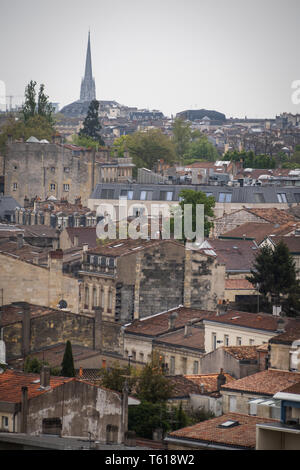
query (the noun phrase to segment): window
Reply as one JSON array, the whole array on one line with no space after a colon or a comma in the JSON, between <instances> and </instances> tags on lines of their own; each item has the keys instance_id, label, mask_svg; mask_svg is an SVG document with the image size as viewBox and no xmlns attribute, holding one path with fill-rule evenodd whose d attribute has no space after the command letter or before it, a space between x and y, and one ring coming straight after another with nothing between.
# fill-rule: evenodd
<instances>
[{"instance_id":1,"label":"window","mask_svg":"<svg viewBox=\"0 0 300 470\"><path fill-rule=\"evenodd\" d=\"M254 202L260 203L264 203L265 201L264 195L261 193L254 193L253 198L254 196Z\"/></svg>"},{"instance_id":2,"label":"window","mask_svg":"<svg viewBox=\"0 0 300 470\"><path fill-rule=\"evenodd\" d=\"M94 286L93 291L93 307L97 307L97 290Z\"/></svg>"},{"instance_id":3,"label":"window","mask_svg":"<svg viewBox=\"0 0 300 470\"><path fill-rule=\"evenodd\" d=\"M118 441L118 427L116 426L111 425L107 425L106 430L106 443L108 444L117 443Z\"/></svg>"},{"instance_id":4,"label":"window","mask_svg":"<svg viewBox=\"0 0 300 470\"><path fill-rule=\"evenodd\" d=\"M300 203L300 193L294 193L295 201L298 203Z\"/></svg>"},{"instance_id":5,"label":"window","mask_svg":"<svg viewBox=\"0 0 300 470\"><path fill-rule=\"evenodd\" d=\"M278 193L277 196L278 202L281 203L287 203L287 200L286 193Z\"/></svg>"},{"instance_id":6,"label":"window","mask_svg":"<svg viewBox=\"0 0 300 470\"><path fill-rule=\"evenodd\" d=\"M55 167L51 167L50 169L52 173L55 173Z\"/></svg>"},{"instance_id":7,"label":"window","mask_svg":"<svg viewBox=\"0 0 300 470\"><path fill-rule=\"evenodd\" d=\"M89 308L89 287L87 287L89 286L85 287L85 304L84 308L87 309Z\"/></svg>"},{"instance_id":8,"label":"window","mask_svg":"<svg viewBox=\"0 0 300 470\"><path fill-rule=\"evenodd\" d=\"M232 196L232 194L230 193L220 193L219 196L219 202L224 202L226 203L231 202Z\"/></svg>"},{"instance_id":9,"label":"window","mask_svg":"<svg viewBox=\"0 0 300 470\"><path fill-rule=\"evenodd\" d=\"M237 346L241 346L242 342L242 341L241 337L237 337L236 340L236 344Z\"/></svg>"},{"instance_id":10,"label":"window","mask_svg":"<svg viewBox=\"0 0 300 470\"><path fill-rule=\"evenodd\" d=\"M172 356L170 358L170 374L173 375L175 374L175 358L176 357Z\"/></svg>"},{"instance_id":11,"label":"window","mask_svg":"<svg viewBox=\"0 0 300 470\"><path fill-rule=\"evenodd\" d=\"M160 200L171 201L173 200L173 192L171 191L160 191Z\"/></svg>"},{"instance_id":12,"label":"window","mask_svg":"<svg viewBox=\"0 0 300 470\"><path fill-rule=\"evenodd\" d=\"M64 172L69 173L70 172L70 168L68 167L64 167Z\"/></svg>"},{"instance_id":13,"label":"window","mask_svg":"<svg viewBox=\"0 0 300 470\"><path fill-rule=\"evenodd\" d=\"M146 191L141 191L140 196L140 200L152 200L153 191L148 191L144 190Z\"/></svg>"},{"instance_id":14,"label":"window","mask_svg":"<svg viewBox=\"0 0 300 470\"><path fill-rule=\"evenodd\" d=\"M140 357L140 362L144 362L144 353L141 352L139 355Z\"/></svg>"},{"instance_id":15,"label":"window","mask_svg":"<svg viewBox=\"0 0 300 470\"><path fill-rule=\"evenodd\" d=\"M102 189L101 194L101 198L104 199L113 199L114 197L114 189Z\"/></svg>"},{"instance_id":16,"label":"window","mask_svg":"<svg viewBox=\"0 0 300 470\"><path fill-rule=\"evenodd\" d=\"M130 200L134 199L133 198L133 191L131 190L121 190L120 194L120 198L126 198Z\"/></svg>"},{"instance_id":17,"label":"window","mask_svg":"<svg viewBox=\"0 0 300 470\"><path fill-rule=\"evenodd\" d=\"M182 374L186 374L187 372L187 359L186 357L182 357Z\"/></svg>"},{"instance_id":18,"label":"window","mask_svg":"<svg viewBox=\"0 0 300 470\"><path fill-rule=\"evenodd\" d=\"M70 186L68 185L70 184L64 184L63 187L64 192L65 191L69 191Z\"/></svg>"},{"instance_id":19,"label":"window","mask_svg":"<svg viewBox=\"0 0 300 470\"><path fill-rule=\"evenodd\" d=\"M18 184L17 183L13 183L13 191L16 191L18 187Z\"/></svg>"},{"instance_id":20,"label":"window","mask_svg":"<svg viewBox=\"0 0 300 470\"><path fill-rule=\"evenodd\" d=\"M60 435L61 435L62 426L61 419L57 417L58 418L47 418L43 419L42 424L42 430L43 434Z\"/></svg>"},{"instance_id":21,"label":"window","mask_svg":"<svg viewBox=\"0 0 300 470\"><path fill-rule=\"evenodd\" d=\"M51 185L50 183L50 189L51 191L55 190L56 186L56 185L52 183Z\"/></svg>"},{"instance_id":22,"label":"window","mask_svg":"<svg viewBox=\"0 0 300 470\"><path fill-rule=\"evenodd\" d=\"M216 333L212 333L212 346L213 350L215 350L217 345L217 342Z\"/></svg>"},{"instance_id":23,"label":"window","mask_svg":"<svg viewBox=\"0 0 300 470\"><path fill-rule=\"evenodd\" d=\"M199 368L199 363L198 361L194 361L193 366L193 374L198 374Z\"/></svg>"},{"instance_id":24,"label":"window","mask_svg":"<svg viewBox=\"0 0 300 470\"><path fill-rule=\"evenodd\" d=\"M229 411L231 412L235 412L236 410L236 396L229 396Z\"/></svg>"},{"instance_id":25,"label":"window","mask_svg":"<svg viewBox=\"0 0 300 470\"><path fill-rule=\"evenodd\" d=\"M224 335L224 346L229 346L229 335Z\"/></svg>"},{"instance_id":26,"label":"window","mask_svg":"<svg viewBox=\"0 0 300 470\"><path fill-rule=\"evenodd\" d=\"M249 339L249 343L250 347L252 345L254 345L254 339Z\"/></svg>"},{"instance_id":27,"label":"window","mask_svg":"<svg viewBox=\"0 0 300 470\"><path fill-rule=\"evenodd\" d=\"M8 429L8 417L6 416L2 416L2 428L3 430Z\"/></svg>"}]
</instances>

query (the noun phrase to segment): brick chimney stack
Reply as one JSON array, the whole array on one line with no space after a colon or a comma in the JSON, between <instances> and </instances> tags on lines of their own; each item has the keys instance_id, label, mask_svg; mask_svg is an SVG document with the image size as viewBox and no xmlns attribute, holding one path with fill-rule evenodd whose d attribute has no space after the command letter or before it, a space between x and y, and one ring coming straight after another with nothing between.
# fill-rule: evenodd
<instances>
[{"instance_id":1,"label":"brick chimney stack","mask_svg":"<svg viewBox=\"0 0 300 470\"><path fill-rule=\"evenodd\" d=\"M44 388L50 387L50 367L45 365L43 365L41 369L40 376L40 385L43 389Z\"/></svg>"},{"instance_id":2,"label":"brick chimney stack","mask_svg":"<svg viewBox=\"0 0 300 470\"><path fill-rule=\"evenodd\" d=\"M28 404L28 388L23 386L22 389L21 408L21 427L20 432L26 434L27 432L27 424Z\"/></svg>"}]
</instances>

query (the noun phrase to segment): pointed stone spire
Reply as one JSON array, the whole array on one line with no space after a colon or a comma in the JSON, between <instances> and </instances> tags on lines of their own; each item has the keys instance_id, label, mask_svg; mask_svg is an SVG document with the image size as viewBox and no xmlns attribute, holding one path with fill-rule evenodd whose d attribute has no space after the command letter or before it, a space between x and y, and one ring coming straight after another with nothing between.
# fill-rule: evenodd
<instances>
[{"instance_id":1,"label":"pointed stone spire","mask_svg":"<svg viewBox=\"0 0 300 470\"><path fill-rule=\"evenodd\" d=\"M88 41L86 58L85 73L84 79L83 79L81 84L80 101L91 101L96 99L95 81L92 75L92 66L91 55L90 36L90 32L89 30L88 37Z\"/></svg>"}]
</instances>

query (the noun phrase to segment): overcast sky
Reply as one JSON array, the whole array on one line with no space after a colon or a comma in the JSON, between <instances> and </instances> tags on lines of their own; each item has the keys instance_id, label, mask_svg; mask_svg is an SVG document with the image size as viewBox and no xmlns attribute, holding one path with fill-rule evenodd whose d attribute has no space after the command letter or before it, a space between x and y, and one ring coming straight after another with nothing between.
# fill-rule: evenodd
<instances>
[{"instance_id":1,"label":"overcast sky","mask_svg":"<svg viewBox=\"0 0 300 470\"><path fill-rule=\"evenodd\" d=\"M198 108L214 109L225 113L227 117L272 117L283 111L300 112L300 106L291 102L291 83L300 78L300 0L294 0L99 0L0 0L0 58L0 79L6 83L6 95L13 95L20 101L26 85L31 79L44 84L51 100L60 103L60 107L79 99L81 78L83 78L88 31L90 27L93 71L96 83L97 100L115 100L124 105L160 110L169 116L185 109Z\"/></svg>"}]
</instances>

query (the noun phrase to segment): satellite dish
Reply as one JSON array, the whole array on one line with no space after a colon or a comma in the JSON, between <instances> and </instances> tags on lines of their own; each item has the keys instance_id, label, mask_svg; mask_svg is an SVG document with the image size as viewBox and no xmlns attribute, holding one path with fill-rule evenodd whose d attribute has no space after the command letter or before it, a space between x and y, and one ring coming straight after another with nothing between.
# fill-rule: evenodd
<instances>
[{"instance_id":1,"label":"satellite dish","mask_svg":"<svg viewBox=\"0 0 300 470\"><path fill-rule=\"evenodd\" d=\"M64 300L60 300L58 306L59 304L59 308L61 309L63 309L67 308L67 302Z\"/></svg>"}]
</instances>

